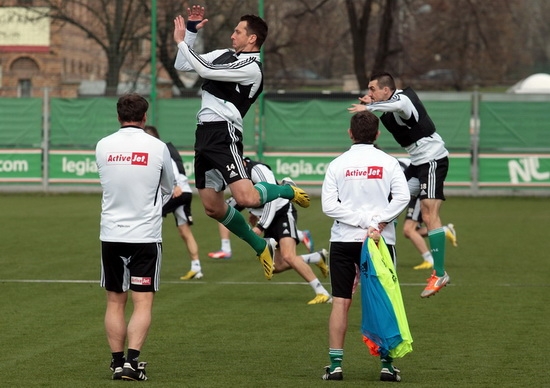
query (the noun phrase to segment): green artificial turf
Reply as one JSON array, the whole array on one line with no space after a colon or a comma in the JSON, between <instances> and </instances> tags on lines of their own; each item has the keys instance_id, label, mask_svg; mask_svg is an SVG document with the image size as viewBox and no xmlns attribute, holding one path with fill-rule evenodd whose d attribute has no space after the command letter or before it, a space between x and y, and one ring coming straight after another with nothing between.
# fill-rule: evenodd
<instances>
[{"instance_id":1,"label":"green artificial turf","mask_svg":"<svg viewBox=\"0 0 550 388\"><path fill-rule=\"evenodd\" d=\"M272 281L264 280L262 269L250 247L233 237L233 259L227 260L208 259L207 252L220 249L216 223L205 216L198 199L194 198L194 232L200 248L204 279L184 282L178 278L189 270L189 259L171 216L164 221L164 252L160 291L156 296L151 330L140 359L147 362L148 387L315 387L333 385L341 387L379 386L379 360L369 355L360 335L360 294L356 295L351 311L343 365L344 382L323 382L320 378L328 361L328 317L331 305L305 305L314 293L294 271L275 275ZM402 384L411 387L536 387L548 385L547 361L548 327L550 323L550 266L548 258L550 219L548 198L474 198L450 197L442 207L443 223L455 223L459 247L447 246L446 268L452 283L434 297L422 300L419 295L430 272L411 269L422 260L410 242L398 236L398 272L415 351L394 362L401 370ZM105 295L99 284L99 222L100 198L98 194L43 195L33 194L1 194L0 304L3 310L0 319L0 385L6 387L112 387L131 383L110 380L110 354L103 326ZM331 221L321 211L319 198L314 198L310 208L299 210L299 228L312 230L317 249L328 248ZM330 291L328 279L321 279ZM299 253L305 253L305 248L299 245Z\"/></svg>"}]
</instances>

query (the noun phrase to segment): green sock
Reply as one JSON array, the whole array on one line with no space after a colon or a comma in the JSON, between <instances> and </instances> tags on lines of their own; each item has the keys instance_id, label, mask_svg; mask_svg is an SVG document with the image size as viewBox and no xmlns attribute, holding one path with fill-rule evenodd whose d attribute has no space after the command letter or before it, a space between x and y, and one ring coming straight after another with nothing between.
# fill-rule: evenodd
<instances>
[{"instance_id":1,"label":"green sock","mask_svg":"<svg viewBox=\"0 0 550 388\"><path fill-rule=\"evenodd\" d=\"M264 205L265 203L273 201L275 199L279 198L294 199L294 190L288 185L278 185L265 182L257 182L254 186L259 193L260 197L261 205Z\"/></svg>"},{"instance_id":2,"label":"green sock","mask_svg":"<svg viewBox=\"0 0 550 388\"><path fill-rule=\"evenodd\" d=\"M393 358L389 356L380 356L380 357L382 368L386 368L392 373L394 373L393 364L392 366Z\"/></svg>"},{"instance_id":3,"label":"green sock","mask_svg":"<svg viewBox=\"0 0 550 388\"><path fill-rule=\"evenodd\" d=\"M436 273L436 276L440 277L444 275L445 271L444 267L445 251L445 232L443 228L438 228L428 232L428 237L432 255L434 260L434 269Z\"/></svg>"},{"instance_id":4,"label":"green sock","mask_svg":"<svg viewBox=\"0 0 550 388\"><path fill-rule=\"evenodd\" d=\"M341 367L343 358L343 349L337 349L329 348L329 356L331 365L330 366L330 372L333 372L337 367Z\"/></svg>"},{"instance_id":5,"label":"green sock","mask_svg":"<svg viewBox=\"0 0 550 388\"><path fill-rule=\"evenodd\" d=\"M219 222L225 226L233 233L246 242L255 250L258 255L262 253L266 246L266 241L253 232L241 213L237 211L233 207L229 206L225 216Z\"/></svg>"}]
</instances>

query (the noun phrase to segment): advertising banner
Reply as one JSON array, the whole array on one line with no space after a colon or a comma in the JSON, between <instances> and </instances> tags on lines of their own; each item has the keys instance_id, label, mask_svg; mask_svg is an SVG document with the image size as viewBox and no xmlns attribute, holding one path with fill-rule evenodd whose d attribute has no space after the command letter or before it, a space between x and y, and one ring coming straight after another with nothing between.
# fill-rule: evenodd
<instances>
[{"instance_id":1,"label":"advertising banner","mask_svg":"<svg viewBox=\"0 0 550 388\"><path fill-rule=\"evenodd\" d=\"M42 149L4 149L0 151L0 182L14 183L37 182L42 182Z\"/></svg>"},{"instance_id":2,"label":"advertising banner","mask_svg":"<svg viewBox=\"0 0 550 388\"><path fill-rule=\"evenodd\" d=\"M479 188L550 188L550 154L479 154ZM288 176L301 185L312 186L321 186L327 166L339 153L265 153L264 162L269 164L278 180ZM49 154L48 184L100 184L95 161L94 151L86 150L52 150ZM38 149L1 149L0 154L0 183L23 183L27 182L38 183L42 182L42 151ZM470 171L471 167L470 154L450 154L450 166L445 186L467 189L471 187ZM193 152L181 152L189 179L194 183ZM395 154L394 157L407 157L403 154ZM254 159L256 155L250 154L249 156Z\"/></svg>"},{"instance_id":3,"label":"advertising banner","mask_svg":"<svg viewBox=\"0 0 550 388\"><path fill-rule=\"evenodd\" d=\"M550 154L480 154L479 157L479 187L530 188L550 188Z\"/></svg>"},{"instance_id":4,"label":"advertising banner","mask_svg":"<svg viewBox=\"0 0 550 388\"><path fill-rule=\"evenodd\" d=\"M63 150L52 150L49 154L49 183L69 183L88 184L99 183L99 179L97 171L97 166L95 160L95 152L82 150L77 151Z\"/></svg>"}]
</instances>

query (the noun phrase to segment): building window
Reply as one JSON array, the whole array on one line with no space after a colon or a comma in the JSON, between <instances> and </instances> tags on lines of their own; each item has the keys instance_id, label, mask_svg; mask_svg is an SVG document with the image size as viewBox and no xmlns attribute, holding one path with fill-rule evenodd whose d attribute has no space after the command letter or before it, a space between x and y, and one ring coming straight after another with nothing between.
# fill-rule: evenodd
<instances>
[{"instance_id":1,"label":"building window","mask_svg":"<svg viewBox=\"0 0 550 388\"><path fill-rule=\"evenodd\" d=\"M30 79L20 79L18 83L18 97L31 97L31 95L32 83Z\"/></svg>"},{"instance_id":2,"label":"building window","mask_svg":"<svg viewBox=\"0 0 550 388\"><path fill-rule=\"evenodd\" d=\"M18 58L11 63L10 69L11 71L22 72L26 72L30 76L35 75L39 73L39 67L36 61L32 58L23 56ZM29 78L27 77L21 77L24 78Z\"/></svg>"}]
</instances>

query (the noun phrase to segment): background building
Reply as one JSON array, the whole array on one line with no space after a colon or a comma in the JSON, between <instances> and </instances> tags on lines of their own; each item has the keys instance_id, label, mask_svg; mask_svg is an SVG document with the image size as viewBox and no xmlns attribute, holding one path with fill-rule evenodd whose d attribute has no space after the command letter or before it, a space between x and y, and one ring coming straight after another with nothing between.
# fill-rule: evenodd
<instances>
[{"instance_id":1,"label":"background building","mask_svg":"<svg viewBox=\"0 0 550 388\"><path fill-rule=\"evenodd\" d=\"M70 25L47 18L36 18L37 12L44 12L44 8L19 7L18 4L30 2L12 1L5 1L6 5L0 8L0 97L38 97L43 95L43 88L49 88L51 96L62 97L77 97L81 80L101 80L105 71L105 62L103 54L96 43L87 38L82 31Z\"/></svg>"}]
</instances>

